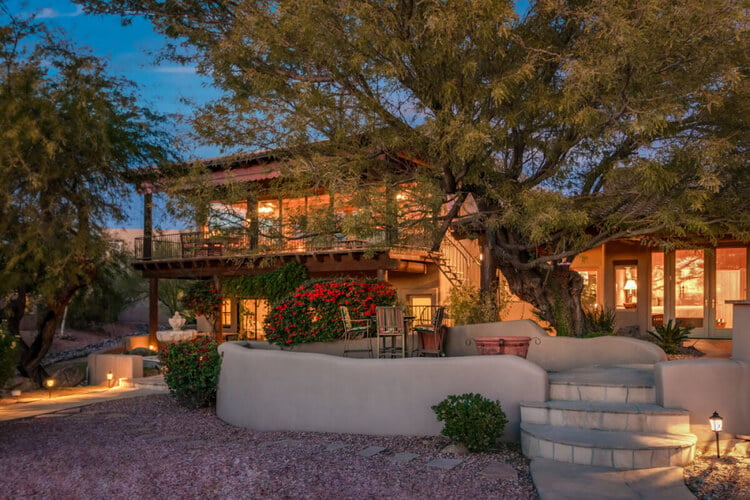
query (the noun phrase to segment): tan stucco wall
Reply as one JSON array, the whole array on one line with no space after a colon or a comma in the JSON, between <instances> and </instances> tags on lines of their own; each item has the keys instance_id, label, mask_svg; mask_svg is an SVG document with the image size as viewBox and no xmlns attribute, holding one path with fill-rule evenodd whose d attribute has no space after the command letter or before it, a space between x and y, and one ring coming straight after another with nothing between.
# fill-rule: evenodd
<instances>
[{"instance_id":1,"label":"tan stucco wall","mask_svg":"<svg viewBox=\"0 0 750 500\"><path fill-rule=\"evenodd\" d=\"M121 378L126 378L131 379L143 377L143 357L131 355L109 354L90 354L87 359L88 367L89 385L97 385L107 383L107 372L113 371L113 379L115 384Z\"/></svg>"},{"instance_id":2,"label":"tan stucco wall","mask_svg":"<svg viewBox=\"0 0 750 500\"><path fill-rule=\"evenodd\" d=\"M714 434L710 431L708 419L715 410L724 418L724 431L733 434L750 435L750 363L737 360L699 359L692 359L658 363L655 368L655 378L657 403L667 407L684 408L690 412L691 430L703 441L714 439Z\"/></svg>"},{"instance_id":3,"label":"tan stucco wall","mask_svg":"<svg viewBox=\"0 0 750 500\"><path fill-rule=\"evenodd\" d=\"M232 342L219 346L223 359L217 398L217 415L230 424L263 431L284 430L371 434L376 435L438 435L443 425L437 421L431 407L449 395L473 392L500 401L509 420L503 439L510 441L519 440L520 401L544 401L547 397L547 373L538 366L515 356L476 356L455 358L354 359L319 354L248 348L248 343Z\"/></svg>"},{"instance_id":4,"label":"tan stucco wall","mask_svg":"<svg viewBox=\"0 0 750 500\"><path fill-rule=\"evenodd\" d=\"M445 349L448 356L464 356L476 354L476 347L473 339L477 337L496 336L527 336L532 338L529 348L527 359L546 370L557 371L593 365L607 366L623 364L653 364L667 359L663 350L652 343L626 337L609 336L584 339L579 338L550 336L532 320L519 320L469 325L462 325L449 328L447 336Z\"/></svg>"}]
</instances>

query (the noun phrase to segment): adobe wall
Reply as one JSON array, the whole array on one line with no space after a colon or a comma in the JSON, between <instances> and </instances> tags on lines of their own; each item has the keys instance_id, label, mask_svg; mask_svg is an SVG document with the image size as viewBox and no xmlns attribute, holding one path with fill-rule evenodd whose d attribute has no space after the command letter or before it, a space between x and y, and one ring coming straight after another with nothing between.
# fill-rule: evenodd
<instances>
[{"instance_id":1,"label":"adobe wall","mask_svg":"<svg viewBox=\"0 0 750 500\"><path fill-rule=\"evenodd\" d=\"M503 439L509 441L519 441L520 401L546 401L548 392L547 373L537 365L515 356L469 356L456 358L355 359L317 354L250 348L250 343L232 342L219 346L223 357L217 400L217 415L227 423L263 431L283 430L391 435L439 435L443 424L437 421L431 407L449 395L473 392L500 401L509 421Z\"/></svg>"},{"instance_id":2,"label":"adobe wall","mask_svg":"<svg viewBox=\"0 0 750 500\"><path fill-rule=\"evenodd\" d=\"M608 366L623 364L652 364L666 360L666 355L662 349L652 343L627 337L609 336L590 338L557 337L548 335L546 331L530 320L518 320L470 325L462 325L449 328L446 338L445 350L448 357L474 355L477 351L473 339L478 337L505 336L527 336L531 338L527 359L548 371L558 371L593 365Z\"/></svg>"}]
</instances>

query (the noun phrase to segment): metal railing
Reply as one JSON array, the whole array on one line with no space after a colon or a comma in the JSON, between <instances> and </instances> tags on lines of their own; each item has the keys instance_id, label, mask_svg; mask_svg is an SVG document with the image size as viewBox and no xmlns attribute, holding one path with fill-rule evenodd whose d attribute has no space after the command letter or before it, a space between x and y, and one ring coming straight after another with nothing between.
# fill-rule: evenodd
<instances>
[{"instance_id":1,"label":"metal railing","mask_svg":"<svg viewBox=\"0 0 750 500\"><path fill-rule=\"evenodd\" d=\"M135 258L143 260L181 259L203 257L241 256L260 254L283 253L305 253L327 251L344 251L385 248L426 249L428 245L424 234L401 235L397 241L388 242L384 230L365 237L349 236L341 233L306 235L297 233L290 227L283 227L271 234L253 236L248 232L214 232L198 231L153 235L150 240L150 249L146 246L147 239L143 237L136 238L134 246Z\"/></svg>"}]
</instances>

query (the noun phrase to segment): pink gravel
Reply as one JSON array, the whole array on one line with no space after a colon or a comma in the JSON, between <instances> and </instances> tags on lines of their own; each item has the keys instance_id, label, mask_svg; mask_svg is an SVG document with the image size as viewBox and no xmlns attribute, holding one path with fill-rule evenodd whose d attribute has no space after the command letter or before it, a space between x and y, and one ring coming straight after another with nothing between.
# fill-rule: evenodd
<instances>
[{"instance_id":1,"label":"pink gravel","mask_svg":"<svg viewBox=\"0 0 750 500\"><path fill-rule=\"evenodd\" d=\"M168 396L158 395L102 403L67 412L11 422L0 422L0 498L134 498L148 496L159 498L207 497L212 498L511 498L538 498L530 477L528 463L517 445L505 445L494 453L471 454L452 470L435 469L426 464L434 458L456 458L439 452L448 442L442 437L391 437L319 433L257 432L231 426L218 419L212 410L189 411L180 407ZM484 469L497 462L508 463L518 472L518 480L503 480L481 475ZM403 452L418 453L420 457L408 463L391 463L387 457ZM358 452L369 446L386 446L387 451L370 458L360 457ZM327 451L327 446L338 443L345 444L342 449Z\"/></svg>"}]
</instances>

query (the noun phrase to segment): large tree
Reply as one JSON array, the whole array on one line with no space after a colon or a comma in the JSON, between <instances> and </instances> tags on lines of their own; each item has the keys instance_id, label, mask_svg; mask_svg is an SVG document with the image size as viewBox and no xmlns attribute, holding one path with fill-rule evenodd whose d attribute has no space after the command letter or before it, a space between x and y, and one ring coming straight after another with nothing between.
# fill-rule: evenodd
<instances>
[{"instance_id":1,"label":"large tree","mask_svg":"<svg viewBox=\"0 0 750 500\"><path fill-rule=\"evenodd\" d=\"M3 9L2 14L7 23L0 26L0 298L11 329L17 334L27 297L41 304L41 316L37 334L30 345L22 344L19 371L41 384L46 376L41 362L53 342L56 325L73 296L92 281L109 254L109 245L102 226L124 217L122 201L129 197L125 178L132 167L159 162L166 154L166 136L159 131L157 117L138 106L127 82L108 76L101 61L72 47L64 41L45 32L43 26L27 20L17 20Z\"/></svg>"},{"instance_id":2,"label":"large tree","mask_svg":"<svg viewBox=\"0 0 750 500\"><path fill-rule=\"evenodd\" d=\"M81 0L91 10L146 16L177 43L172 55L184 61L191 59L226 92L225 97L195 115L197 130L211 140L229 146L281 147L328 139L326 159L315 164L315 179L355 188L370 178L362 173L362 153L381 152L418 158L417 169L401 179L418 183L420 194L440 197L443 202L473 200L471 211L448 211L452 226L482 239L490 264L501 270L515 294L535 305L560 331L582 333L581 277L564 264L580 253L614 239L629 238L665 246L715 241L725 235L750 240L750 190L748 162L749 72L748 4L747 0L648 0L632 1L540 0L530 2L526 10L508 0L341 0L238 1ZM309 172L309 162L298 163Z\"/></svg>"}]
</instances>

